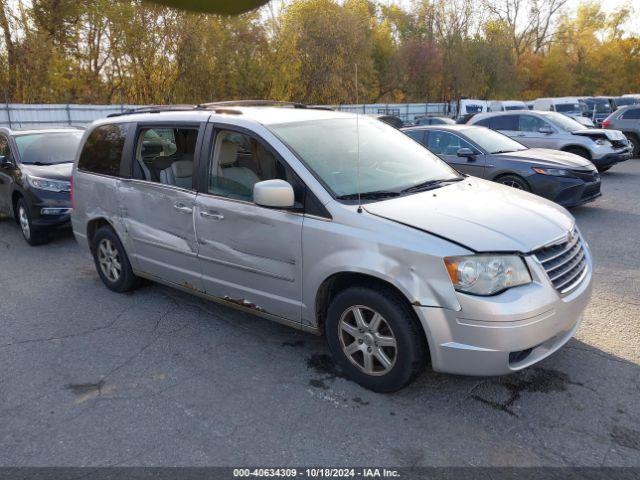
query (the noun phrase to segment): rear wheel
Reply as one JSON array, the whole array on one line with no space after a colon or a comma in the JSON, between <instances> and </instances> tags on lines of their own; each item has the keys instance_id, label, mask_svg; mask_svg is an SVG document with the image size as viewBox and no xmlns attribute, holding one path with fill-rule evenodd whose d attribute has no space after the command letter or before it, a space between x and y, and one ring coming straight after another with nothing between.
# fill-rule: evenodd
<instances>
[{"instance_id":1,"label":"rear wheel","mask_svg":"<svg viewBox=\"0 0 640 480\"><path fill-rule=\"evenodd\" d=\"M138 278L134 274L125 250L118 237L111 227L105 226L99 228L94 237L92 243L92 251L97 271L103 282L110 289L119 293L126 292L135 289L138 283Z\"/></svg>"},{"instance_id":2,"label":"rear wheel","mask_svg":"<svg viewBox=\"0 0 640 480\"><path fill-rule=\"evenodd\" d=\"M504 175L495 180L496 182L501 184L507 186L523 191L530 192L531 190L527 182L523 178L516 175Z\"/></svg>"},{"instance_id":3,"label":"rear wheel","mask_svg":"<svg viewBox=\"0 0 640 480\"><path fill-rule=\"evenodd\" d=\"M364 387L377 392L392 392L404 387L417 377L424 370L427 360L427 349L424 335L418 322L406 301L389 289L374 289L363 287L351 287L341 292L334 297L328 309L325 330L329 346L335 360L349 377Z\"/></svg>"},{"instance_id":4,"label":"rear wheel","mask_svg":"<svg viewBox=\"0 0 640 480\"><path fill-rule=\"evenodd\" d=\"M50 232L44 229L34 226L32 220L29 208L26 201L21 197L16 204L16 220L21 229L24 238L30 246L36 246L41 245L50 241Z\"/></svg>"}]
</instances>

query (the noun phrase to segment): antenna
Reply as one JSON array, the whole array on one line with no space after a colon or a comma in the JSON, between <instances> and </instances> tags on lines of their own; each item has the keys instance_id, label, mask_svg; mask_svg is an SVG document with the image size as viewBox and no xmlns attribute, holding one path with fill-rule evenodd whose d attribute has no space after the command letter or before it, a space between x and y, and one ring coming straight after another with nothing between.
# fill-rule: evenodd
<instances>
[{"instance_id":1,"label":"antenna","mask_svg":"<svg viewBox=\"0 0 640 480\"><path fill-rule=\"evenodd\" d=\"M356 157L357 164L356 183L358 194L358 204L357 213L363 213L361 198L360 177L360 152L359 129L359 115L357 110L359 103L358 75L358 66L356 62L355 67L355 78L356 100L356 142L357 152L356 150L357 158Z\"/></svg>"}]
</instances>

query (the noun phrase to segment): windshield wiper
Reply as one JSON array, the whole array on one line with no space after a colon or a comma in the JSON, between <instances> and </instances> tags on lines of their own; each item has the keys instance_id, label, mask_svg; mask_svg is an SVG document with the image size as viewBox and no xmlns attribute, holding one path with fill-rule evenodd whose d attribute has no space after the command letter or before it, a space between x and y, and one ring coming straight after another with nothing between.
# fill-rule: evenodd
<instances>
[{"instance_id":1,"label":"windshield wiper","mask_svg":"<svg viewBox=\"0 0 640 480\"><path fill-rule=\"evenodd\" d=\"M395 191L389 191L381 190L379 191L364 192L359 194L357 193L343 195L336 197L339 200L358 200L359 198L364 199L380 199L385 198L396 197L401 194Z\"/></svg>"},{"instance_id":2,"label":"windshield wiper","mask_svg":"<svg viewBox=\"0 0 640 480\"><path fill-rule=\"evenodd\" d=\"M441 187L449 183L459 182L464 179L460 177L461 178L443 179L435 180L431 180L424 182L418 184L407 188L401 191L401 193L409 193L429 190Z\"/></svg>"},{"instance_id":3,"label":"windshield wiper","mask_svg":"<svg viewBox=\"0 0 640 480\"><path fill-rule=\"evenodd\" d=\"M520 150L500 150L498 151L491 152L491 154L497 154L512 153Z\"/></svg>"},{"instance_id":4,"label":"windshield wiper","mask_svg":"<svg viewBox=\"0 0 640 480\"><path fill-rule=\"evenodd\" d=\"M73 163L73 161L69 161L51 162L50 163L37 161L35 162L21 162L26 165L45 166L57 165L67 163Z\"/></svg>"}]
</instances>

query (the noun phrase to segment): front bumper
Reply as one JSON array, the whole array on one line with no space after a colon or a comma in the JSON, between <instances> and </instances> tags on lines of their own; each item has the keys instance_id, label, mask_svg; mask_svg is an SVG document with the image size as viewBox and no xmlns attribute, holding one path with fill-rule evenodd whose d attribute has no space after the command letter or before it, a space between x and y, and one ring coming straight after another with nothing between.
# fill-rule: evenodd
<instances>
[{"instance_id":1,"label":"front bumper","mask_svg":"<svg viewBox=\"0 0 640 480\"><path fill-rule=\"evenodd\" d=\"M546 198L567 208L578 206L592 201L601 196L601 181L599 175L595 181L588 182L578 178L550 176L535 173L527 179L532 188L532 192Z\"/></svg>"},{"instance_id":2,"label":"front bumper","mask_svg":"<svg viewBox=\"0 0 640 480\"><path fill-rule=\"evenodd\" d=\"M31 189L26 193L27 202L29 206L33 226L44 228L52 228L65 227L70 225L70 208L71 210L70 194L67 192L53 192ZM43 214L43 210L52 209L68 211L69 213L59 214Z\"/></svg>"},{"instance_id":3,"label":"front bumper","mask_svg":"<svg viewBox=\"0 0 640 480\"><path fill-rule=\"evenodd\" d=\"M457 374L485 376L507 374L527 367L542 360L563 346L573 335L579 326L585 309L590 299L592 288L592 264L587 248L588 273L577 289L563 297L553 287L541 266L531 257L526 258L533 280L531 284L511 289L499 295L488 297L480 297L458 294L462 309L458 311L431 307L414 307L428 338L433 370L440 372Z\"/></svg>"},{"instance_id":4,"label":"front bumper","mask_svg":"<svg viewBox=\"0 0 640 480\"><path fill-rule=\"evenodd\" d=\"M598 158L593 158L592 163L599 169L609 167L621 162L631 159L633 155L633 151L632 147L626 147L615 152L604 155Z\"/></svg>"}]
</instances>

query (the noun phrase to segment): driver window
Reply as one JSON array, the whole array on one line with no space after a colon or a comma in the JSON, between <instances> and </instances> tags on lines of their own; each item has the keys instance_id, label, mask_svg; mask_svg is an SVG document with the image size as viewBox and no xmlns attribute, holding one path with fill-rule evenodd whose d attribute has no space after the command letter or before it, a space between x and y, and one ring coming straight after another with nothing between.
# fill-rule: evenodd
<instances>
[{"instance_id":1,"label":"driver window","mask_svg":"<svg viewBox=\"0 0 640 480\"><path fill-rule=\"evenodd\" d=\"M253 186L260 181L275 179L285 180L292 185L296 194L296 202L302 202L303 192L299 191L299 183L291 170L282 163L260 142L248 135L228 130L222 130L217 134L210 169L208 187L208 192L215 195L252 202L253 200Z\"/></svg>"},{"instance_id":2,"label":"driver window","mask_svg":"<svg viewBox=\"0 0 640 480\"><path fill-rule=\"evenodd\" d=\"M458 150L462 148L468 148L474 151L476 150L473 146L459 137L447 132L435 131L431 131L429 135L428 148L432 153L439 155L457 155Z\"/></svg>"},{"instance_id":3,"label":"driver window","mask_svg":"<svg viewBox=\"0 0 640 480\"><path fill-rule=\"evenodd\" d=\"M540 128L547 127L549 126L542 120L536 117L527 115L522 115L519 119L519 130L523 132L539 132Z\"/></svg>"}]
</instances>

